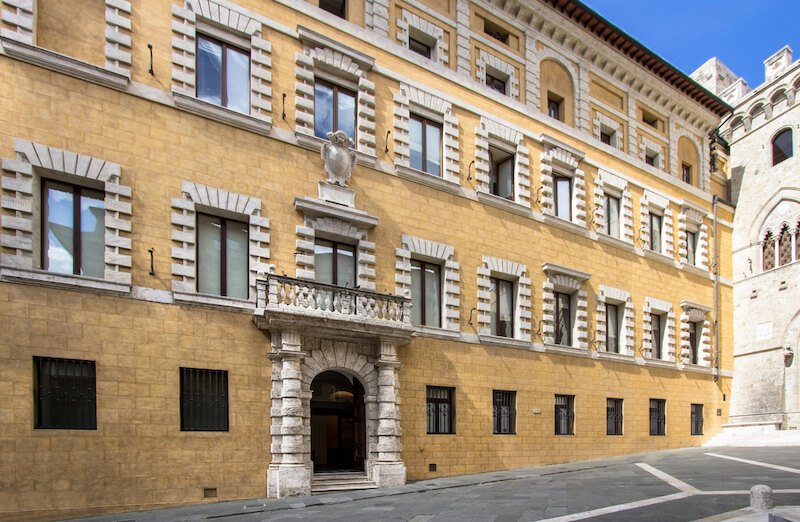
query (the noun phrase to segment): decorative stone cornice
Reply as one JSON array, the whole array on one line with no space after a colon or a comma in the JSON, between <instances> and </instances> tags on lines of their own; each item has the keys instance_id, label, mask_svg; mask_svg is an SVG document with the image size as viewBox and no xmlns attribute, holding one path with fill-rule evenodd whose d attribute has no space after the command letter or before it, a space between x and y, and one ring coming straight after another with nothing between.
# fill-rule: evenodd
<instances>
[{"instance_id":1,"label":"decorative stone cornice","mask_svg":"<svg viewBox=\"0 0 800 522\"><path fill-rule=\"evenodd\" d=\"M313 47L327 48L346 56L358 65L362 69L366 71L370 70L373 66L375 62L374 58L340 43L333 39L302 26L298 26L298 37L303 43Z\"/></svg>"}]
</instances>

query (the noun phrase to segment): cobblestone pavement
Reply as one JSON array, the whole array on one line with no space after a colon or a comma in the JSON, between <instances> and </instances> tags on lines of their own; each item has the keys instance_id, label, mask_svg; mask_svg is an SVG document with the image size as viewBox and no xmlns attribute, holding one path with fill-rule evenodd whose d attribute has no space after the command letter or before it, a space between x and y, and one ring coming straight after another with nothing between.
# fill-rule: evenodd
<instances>
[{"instance_id":1,"label":"cobblestone pavement","mask_svg":"<svg viewBox=\"0 0 800 522\"><path fill-rule=\"evenodd\" d=\"M767 484L775 490L775 505L800 505L800 452L798 447L771 447L767 448L695 448L637 455L618 458L415 482L402 487L314 496L273 501L262 499L201 505L90 518L94 522L169 522L183 520L219 519L237 522L254 522L263 520L390 521L522 521L545 520L564 522L572 520L626 521L630 520L669 521L696 520L749 506L749 489L755 484Z\"/></svg>"}]
</instances>

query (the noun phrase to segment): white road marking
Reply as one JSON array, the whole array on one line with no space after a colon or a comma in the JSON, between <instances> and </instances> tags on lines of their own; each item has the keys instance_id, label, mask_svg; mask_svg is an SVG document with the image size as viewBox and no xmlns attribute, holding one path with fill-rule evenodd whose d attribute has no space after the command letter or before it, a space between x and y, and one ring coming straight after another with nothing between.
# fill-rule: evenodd
<instances>
[{"instance_id":1,"label":"white road marking","mask_svg":"<svg viewBox=\"0 0 800 522\"><path fill-rule=\"evenodd\" d=\"M540 520L540 522L568 522L587 519L615 513L628 510L635 509L652 505L681 499L692 496L690 493L681 492L674 494L637 501L597 509L548 519Z\"/></svg>"},{"instance_id":2,"label":"white road marking","mask_svg":"<svg viewBox=\"0 0 800 522\"><path fill-rule=\"evenodd\" d=\"M697 494L701 491L689 484L680 480L645 463L636 463L636 465L651 474L679 490L686 493L693 494Z\"/></svg>"},{"instance_id":3,"label":"white road marking","mask_svg":"<svg viewBox=\"0 0 800 522\"><path fill-rule=\"evenodd\" d=\"M735 457L713 453L705 453L705 455L711 456L719 458L726 459L734 461L763 467L787 472L795 474L800 474L800 469L782 466L751 460Z\"/></svg>"}]
</instances>

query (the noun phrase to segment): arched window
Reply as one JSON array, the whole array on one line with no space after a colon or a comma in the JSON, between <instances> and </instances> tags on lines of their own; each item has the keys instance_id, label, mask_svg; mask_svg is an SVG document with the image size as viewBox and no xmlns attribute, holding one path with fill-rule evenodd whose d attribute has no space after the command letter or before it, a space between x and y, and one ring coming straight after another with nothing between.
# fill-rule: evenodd
<instances>
[{"instance_id":1,"label":"arched window","mask_svg":"<svg viewBox=\"0 0 800 522\"><path fill-rule=\"evenodd\" d=\"M786 224L782 227L778 242L779 254L779 266L783 266L792 262L792 239L790 234L788 225Z\"/></svg>"},{"instance_id":2,"label":"arched window","mask_svg":"<svg viewBox=\"0 0 800 522\"><path fill-rule=\"evenodd\" d=\"M775 240L771 231L768 231L765 236L762 243L762 266L764 272L775 268Z\"/></svg>"},{"instance_id":3,"label":"arched window","mask_svg":"<svg viewBox=\"0 0 800 522\"><path fill-rule=\"evenodd\" d=\"M793 156L793 142L791 129L785 129L776 135L772 142L772 146L773 166Z\"/></svg>"}]
</instances>

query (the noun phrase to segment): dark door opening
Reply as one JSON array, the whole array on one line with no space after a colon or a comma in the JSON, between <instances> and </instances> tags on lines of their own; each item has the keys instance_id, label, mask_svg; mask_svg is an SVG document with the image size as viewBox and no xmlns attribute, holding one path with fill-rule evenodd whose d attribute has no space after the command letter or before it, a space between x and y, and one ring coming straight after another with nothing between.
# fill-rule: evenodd
<instances>
[{"instance_id":1,"label":"dark door opening","mask_svg":"<svg viewBox=\"0 0 800 522\"><path fill-rule=\"evenodd\" d=\"M358 380L336 371L327 371L318 375L312 382L311 415L311 458L314 463L314 472L363 471L366 445L366 431L363 387Z\"/></svg>"}]
</instances>

